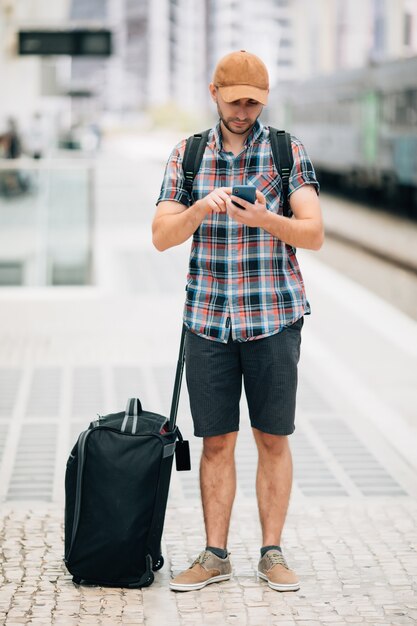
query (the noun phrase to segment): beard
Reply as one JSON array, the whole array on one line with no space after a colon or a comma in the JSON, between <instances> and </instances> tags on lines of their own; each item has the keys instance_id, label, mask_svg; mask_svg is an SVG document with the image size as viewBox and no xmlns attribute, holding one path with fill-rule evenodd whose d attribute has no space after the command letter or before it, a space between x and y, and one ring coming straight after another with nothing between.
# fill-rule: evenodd
<instances>
[{"instance_id":1,"label":"beard","mask_svg":"<svg viewBox=\"0 0 417 626\"><path fill-rule=\"evenodd\" d=\"M242 135L248 133L252 129L256 122L259 116L253 122L248 120L246 124L239 129L233 128L231 124L233 121L237 121L232 118L226 119L222 113L217 102L217 108L218 114L221 120L228 131L234 134L238 135ZM238 120L241 121L247 121L245 120Z\"/></svg>"}]
</instances>

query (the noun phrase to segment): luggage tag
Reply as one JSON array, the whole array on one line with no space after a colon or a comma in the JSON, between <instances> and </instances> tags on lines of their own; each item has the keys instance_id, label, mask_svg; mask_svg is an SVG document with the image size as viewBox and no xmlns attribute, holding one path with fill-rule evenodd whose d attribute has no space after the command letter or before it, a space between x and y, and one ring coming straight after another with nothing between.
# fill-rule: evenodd
<instances>
[{"instance_id":1,"label":"luggage tag","mask_svg":"<svg viewBox=\"0 0 417 626\"><path fill-rule=\"evenodd\" d=\"M187 471L191 470L190 450L188 441L183 439L177 440L175 449L176 469L178 471Z\"/></svg>"}]
</instances>

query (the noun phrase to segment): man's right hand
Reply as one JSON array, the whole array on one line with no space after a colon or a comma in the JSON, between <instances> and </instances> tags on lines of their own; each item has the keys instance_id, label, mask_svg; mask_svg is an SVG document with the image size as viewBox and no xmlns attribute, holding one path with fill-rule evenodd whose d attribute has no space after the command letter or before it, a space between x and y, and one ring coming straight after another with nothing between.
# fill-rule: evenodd
<instances>
[{"instance_id":1,"label":"man's right hand","mask_svg":"<svg viewBox=\"0 0 417 626\"><path fill-rule=\"evenodd\" d=\"M191 207L179 203L175 201L161 201L158 206L157 211L152 224L153 238L153 242L156 248L161 251L182 243L188 239L197 229L208 214L215 213L226 213L226 202L229 198L232 191L232 187L221 187L214 190L201 199L196 201Z\"/></svg>"},{"instance_id":2,"label":"man's right hand","mask_svg":"<svg viewBox=\"0 0 417 626\"><path fill-rule=\"evenodd\" d=\"M227 201L232 192L232 187L221 187L215 189L204 197L199 200L195 203L197 205L207 213L225 213L227 209L226 204Z\"/></svg>"}]
</instances>

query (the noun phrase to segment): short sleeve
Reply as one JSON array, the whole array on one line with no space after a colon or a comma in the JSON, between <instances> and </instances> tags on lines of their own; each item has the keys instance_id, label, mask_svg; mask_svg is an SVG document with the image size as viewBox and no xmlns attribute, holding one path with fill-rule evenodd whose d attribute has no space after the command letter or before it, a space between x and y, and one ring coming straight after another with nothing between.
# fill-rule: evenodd
<instances>
[{"instance_id":1,"label":"short sleeve","mask_svg":"<svg viewBox=\"0 0 417 626\"><path fill-rule=\"evenodd\" d=\"M158 204L162 201L176 201L188 207L191 203L190 197L185 187L185 181L182 163L182 159L185 148L186 140L184 140L175 146L171 153L167 162L159 196L156 204Z\"/></svg>"},{"instance_id":2,"label":"short sleeve","mask_svg":"<svg viewBox=\"0 0 417 626\"><path fill-rule=\"evenodd\" d=\"M317 180L313 165L309 157L303 144L295 137L291 135L293 156L294 161L293 164L289 179L289 185L288 196L303 185L310 184L314 185L317 193L319 195L320 186Z\"/></svg>"}]
</instances>

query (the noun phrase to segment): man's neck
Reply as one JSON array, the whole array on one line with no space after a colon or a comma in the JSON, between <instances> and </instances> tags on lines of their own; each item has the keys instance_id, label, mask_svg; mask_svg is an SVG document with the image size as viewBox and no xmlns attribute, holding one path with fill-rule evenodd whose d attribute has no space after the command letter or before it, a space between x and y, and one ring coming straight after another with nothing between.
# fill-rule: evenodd
<instances>
[{"instance_id":1,"label":"man's neck","mask_svg":"<svg viewBox=\"0 0 417 626\"><path fill-rule=\"evenodd\" d=\"M236 134L227 129L221 120L220 126L222 137L223 148L227 151L231 151L235 155L239 154L242 150L245 144L247 138L251 132L253 127L243 134Z\"/></svg>"}]
</instances>

